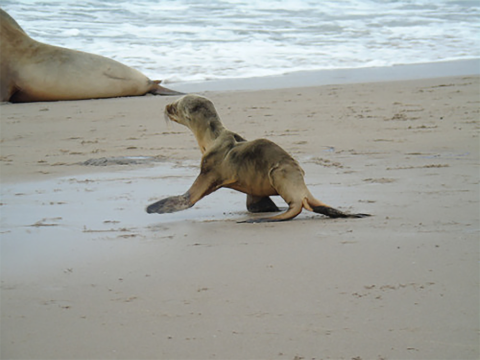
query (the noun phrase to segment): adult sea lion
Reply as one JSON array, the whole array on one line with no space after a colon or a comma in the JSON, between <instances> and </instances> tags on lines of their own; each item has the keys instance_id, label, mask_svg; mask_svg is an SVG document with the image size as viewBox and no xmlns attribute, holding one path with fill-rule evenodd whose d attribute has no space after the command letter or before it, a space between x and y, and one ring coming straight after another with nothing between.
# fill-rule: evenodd
<instances>
[{"instance_id":1,"label":"adult sea lion","mask_svg":"<svg viewBox=\"0 0 480 360\"><path fill-rule=\"evenodd\" d=\"M148 93L163 95L180 95L181 93L160 86L158 80L152 81L140 72L116 61L102 56L45 44L30 38L14 19L0 8L0 102L23 102L73 100L119 97L124 96L139 96Z\"/></svg>"},{"instance_id":2,"label":"adult sea lion","mask_svg":"<svg viewBox=\"0 0 480 360\"><path fill-rule=\"evenodd\" d=\"M212 102L204 97L193 95L186 95L175 102L166 106L165 111L166 117L189 128L194 134L203 154L200 173L188 191L184 195L170 197L151 204L145 209L149 213L168 213L180 211L191 207L201 199L220 188L225 187L240 191L260 199L279 194L289 206L287 211L276 216L265 218L255 218L244 221L249 223L260 222L283 221L296 217L304 208L333 218L344 217L362 218L369 214L347 214L331 207L314 198L308 189L304 181L304 172L296 160L278 145L266 139L247 141L237 134L225 128L220 119Z\"/></svg>"}]
</instances>

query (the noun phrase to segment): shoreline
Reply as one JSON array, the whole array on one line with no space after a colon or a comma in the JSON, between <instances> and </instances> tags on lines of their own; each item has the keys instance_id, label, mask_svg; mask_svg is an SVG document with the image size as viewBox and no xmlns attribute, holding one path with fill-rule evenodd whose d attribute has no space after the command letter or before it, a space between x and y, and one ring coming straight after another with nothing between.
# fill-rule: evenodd
<instances>
[{"instance_id":1,"label":"shoreline","mask_svg":"<svg viewBox=\"0 0 480 360\"><path fill-rule=\"evenodd\" d=\"M42 102L19 104L5 104L0 106L0 115L3 121L0 149L0 178L3 183L27 182L72 175L114 171L128 168L153 167L157 163L165 161L180 165L183 161L198 161L200 157L196 143L187 129L175 124L164 126L163 111L165 105L179 98L175 96L148 96L57 102ZM384 86L406 87L460 81L464 76L458 77L441 77L416 80L407 80L353 83L305 87L279 88L261 90L201 91L197 92L213 99L221 117L229 127L235 129L235 120L230 119L233 110L225 103L221 105L215 100L226 101L232 97L251 103L256 96L276 99L278 92L289 102L300 94L297 92L314 93L320 90L320 93L331 92L337 94L342 87L346 89L357 89L370 86L372 92L383 91ZM160 137L166 146L157 147L154 141L150 140L143 146L136 146L135 142L148 135L142 133L140 137L130 136L132 131L153 132L150 137ZM26 138L31 140L24 145L24 151L29 157L22 156L26 164L21 166L13 160L20 155L15 150ZM151 158L152 161L137 162L115 165L110 160L117 159L137 158ZM129 118L134 119L141 113L148 120L145 125L138 123L139 129L135 129L136 122L124 121ZM85 166L84 162L96 162L105 157L113 166ZM249 138L259 138L258 134L251 127L236 130L243 134L253 133ZM58 139L65 133L69 133L70 138ZM86 119L91 129L87 130L83 123ZM112 127L118 132L118 137L111 134ZM58 131L48 129L53 124L58 127ZM179 149L175 149L178 140L183 144ZM227 81L226 85L236 83ZM270 137L266 132L263 137ZM88 113L93 114L89 119ZM167 148L168 155L164 156ZM352 77L345 80L352 81Z\"/></svg>"},{"instance_id":2,"label":"shoreline","mask_svg":"<svg viewBox=\"0 0 480 360\"><path fill-rule=\"evenodd\" d=\"M292 72L281 75L259 77L213 80L194 82L164 83L176 90L184 92L198 92L207 91L211 92L226 91L250 91L319 86L328 85L397 81L416 80L445 77L480 75L480 59L467 59L463 60L444 61L425 63L405 64L383 67L372 67L316 70Z\"/></svg>"},{"instance_id":3,"label":"shoreline","mask_svg":"<svg viewBox=\"0 0 480 360\"><path fill-rule=\"evenodd\" d=\"M3 121L0 149L0 178L3 183L28 182L79 174L98 173L145 167L152 167L163 162L169 162L174 166L186 161L191 164L200 159L196 143L187 129L175 124L163 125L163 110L165 105L175 100L178 96L147 96L53 102L39 102L19 104L0 104L0 115ZM427 78L385 81L378 81L372 74L382 76L386 73L399 76L399 72L384 68L372 68L367 71L360 69L338 72L346 76L336 76L337 81L345 81L346 83L314 86L286 87L284 80L289 76L280 77L270 83L271 89L258 89L260 79L245 79L245 85L252 86L255 90L238 90L212 91L204 89L197 92L213 99L223 120L235 127L235 122L229 119L232 112L226 103L219 105L214 99L227 100L234 95L236 99L250 99L243 101L251 102L256 96L276 99L277 93L282 93L284 98L290 96L288 102L298 96L298 92L313 93L338 92L343 86L347 89L371 88L373 92L382 90L385 86L406 87L460 81L464 78L478 79L477 75L471 76L465 75L473 71L472 65L480 64L480 59L458 70L457 63L446 63L434 69L446 68L464 75L429 77L434 73L420 72ZM136 118L139 113L148 118L147 125L141 132L154 131L153 136L159 136L167 147L156 147L154 142L148 141L146 146L128 146L132 141L141 139L132 136L125 128L135 131L133 123L122 121L121 118ZM22 158L29 164L21 167L12 158L19 155L15 150L17 142L22 143L24 138L32 139L23 150L31 156ZM86 131L83 123L86 113L93 113L92 118L88 122L93 129ZM409 74L416 74L425 66L429 64L414 66L407 66ZM227 88L234 85L241 88L236 80L226 80L218 83ZM258 134L250 128L236 130L244 134L252 133L251 138L259 138ZM104 160L111 166L88 166L82 163L97 163ZM70 138L59 140L58 136L70 128ZM45 131L53 123L59 127L59 131ZM119 132L117 137L111 136L112 125ZM179 138L183 138L181 148L174 150ZM308 76L308 72L298 79L302 83ZM147 161L128 161L136 158L145 158ZM29 123L28 118L35 118L40 120ZM58 148L63 142L68 148ZM30 131L24 132L26 122ZM168 149L169 155L165 156L164 148ZM361 79L370 81L355 83ZM29 153L29 149L39 149ZM266 132L263 137L270 137ZM139 123L140 128L145 127Z\"/></svg>"}]
</instances>

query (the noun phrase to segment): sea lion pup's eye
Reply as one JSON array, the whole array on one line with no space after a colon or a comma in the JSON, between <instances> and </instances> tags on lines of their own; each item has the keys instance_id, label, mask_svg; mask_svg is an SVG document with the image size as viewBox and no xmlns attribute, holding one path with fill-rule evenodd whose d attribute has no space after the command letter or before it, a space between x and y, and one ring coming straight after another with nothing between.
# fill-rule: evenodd
<instances>
[{"instance_id":1,"label":"sea lion pup's eye","mask_svg":"<svg viewBox=\"0 0 480 360\"><path fill-rule=\"evenodd\" d=\"M194 114L200 112L203 108L204 110L204 105L202 103L198 103L193 106L192 107L190 111L190 112Z\"/></svg>"}]
</instances>

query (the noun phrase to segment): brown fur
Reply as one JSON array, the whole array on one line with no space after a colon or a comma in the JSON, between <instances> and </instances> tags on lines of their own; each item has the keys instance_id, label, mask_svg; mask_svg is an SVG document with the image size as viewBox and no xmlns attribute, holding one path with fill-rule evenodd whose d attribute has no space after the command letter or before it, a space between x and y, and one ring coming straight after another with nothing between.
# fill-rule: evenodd
<instances>
[{"instance_id":1,"label":"brown fur","mask_svg":"<svg viewBox=\"0 0 480 360\"><path fill-rule=\"evenodd\" d=\"M184 195L171 197L157 202L147 207L147 213L162 213L179 211L189 208L202 198L222 187L231 188L250 195L257 199L264 199L269 196L280 195L289 206L288 211L269 218L254 218L246 222L282 221L294 218L305 208L332 217L363 217L369 215L363 214L347 214L333 208L314 198L306 186L304 180L304 172L296 160L292 157L278 145L266 139L247 141L237 134L225 128L221 121L211 101L205 98L195 95L186 95L174 103L166 106L165 114L170 119L189 128L195 136L203 155L201 165L201 172L191 187Z\"/></svg>"},{"instance_id":2,"label":"brown fur","mask_svg":"<svg viewBox=\"0 0 480 360\"><path fill-rule=\"evenodd\" d=\"M96 55L64 48L48 45L34 40L27 35L14 19L0 8L0 101L22 102L45 101L74 100L144 95L150 93L161 95L177 95L181 93L159 86L160 80L152 81L140 72L111 59Z\"/></svg>"}]
</instances>

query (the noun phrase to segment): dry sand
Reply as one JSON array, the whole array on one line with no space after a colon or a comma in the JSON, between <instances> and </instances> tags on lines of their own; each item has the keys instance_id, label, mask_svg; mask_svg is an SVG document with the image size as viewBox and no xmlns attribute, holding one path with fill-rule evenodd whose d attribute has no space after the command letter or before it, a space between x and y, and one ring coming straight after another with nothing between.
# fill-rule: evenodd
<instances>
[{"instance_id":1,"label":"dry sand","mask_svg":"<svg viewBox=\"0 0 480 360\"><path fill-rule=\"evenodd\" d=\"M1 359L478 359L479 355L479 76L449 78L257 91L209 93L227 127L250 139L262 137L275 141L296 157L306 171L306 183L320 200L347 211L372 213L370 218L336 220L305 212L294 220L275 224L237 224L247 217L244 195L223 188L187 211L166 215L147 215L143 209L148 203L166 196L184 193L197 174L200 155L192 135L183 127L163 122L163 107L174 98L148 97L1 106ZM127 165L114 165L120 157Z\"/></svg>"}]
</instances>

